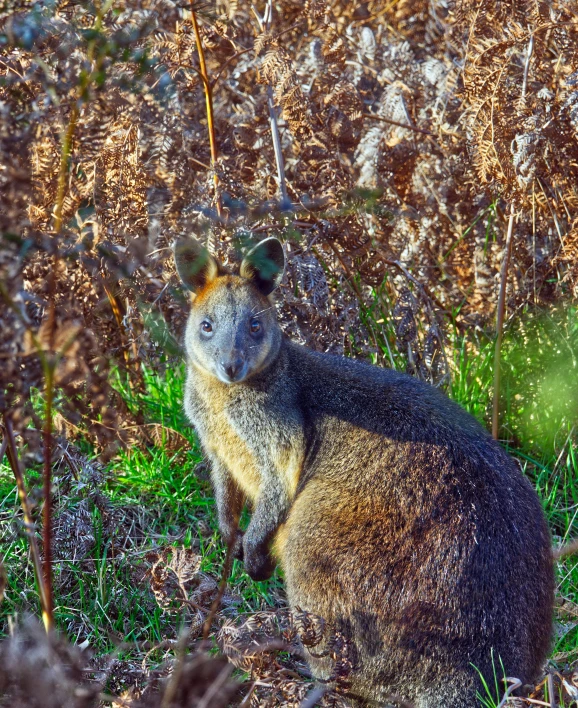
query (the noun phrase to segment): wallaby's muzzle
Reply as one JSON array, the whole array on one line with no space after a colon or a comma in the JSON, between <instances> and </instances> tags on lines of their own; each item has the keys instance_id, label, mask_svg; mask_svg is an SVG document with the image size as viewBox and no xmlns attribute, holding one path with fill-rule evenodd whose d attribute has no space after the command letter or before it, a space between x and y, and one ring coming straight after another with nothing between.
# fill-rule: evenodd
<instances>
[{"instance_id":1,"label":"wallaby's muzzle","mask_svg":"<svg viewBox=\"0 0 578 708\"><path fill-rule=\"evenodd\" d=\"M234 353L229 357L221 359L217 366L217 372L219 379L225 383L236 383L241 381L247 376L247 363L243 357L238 353Z\"/></svg>"}]
</instances>

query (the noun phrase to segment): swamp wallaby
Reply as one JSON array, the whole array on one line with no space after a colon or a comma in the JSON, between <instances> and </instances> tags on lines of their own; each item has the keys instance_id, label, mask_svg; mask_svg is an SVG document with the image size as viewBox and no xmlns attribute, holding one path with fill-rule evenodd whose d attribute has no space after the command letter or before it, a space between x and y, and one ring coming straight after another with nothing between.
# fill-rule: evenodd
<instances>
[{"instance_id":1,"label":"swamp wallaby","mask_svg":"<svg viewBox=\"0 0 578 708\"><path fill-rule=\"evenodd\" d=\"M404 374L341 357L316 353L285 338L269 296L280 282L284 267L283 248L271 237L257 245L243 260L238 275L230 274L194 239L182 239L174 246L178 274L193 294L186 334L188 366L184 407L211 462L221 532L234 545L250 576L261 581L272 573L277 559L283 568L290 605L317 614L350 641L355 656L350 689L358 705L383 705L394 694L421 708L472 708L477 705L478 671L493 682L494 670L530 683L541 669L552 636L553 572L549 534L539 500L517 465L471 416L433 387ZM328 659L309 657L314 676L326 679L332 668ZM252 506L252 518L244 535L237 526L244 502Z\"/></svg>"}]
</instances>

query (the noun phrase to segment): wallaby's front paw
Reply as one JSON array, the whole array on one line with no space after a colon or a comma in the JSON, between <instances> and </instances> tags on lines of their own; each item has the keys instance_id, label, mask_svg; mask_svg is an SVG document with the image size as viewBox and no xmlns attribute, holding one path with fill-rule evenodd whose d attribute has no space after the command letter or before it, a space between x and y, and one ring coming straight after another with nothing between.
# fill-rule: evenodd
<instances>
[{"instance_id":1,"label":"wallaby's front paw","mask_svg":"<svg viewBox=\"0 0 578 708\"><path fill-rule=\"evenodd\" d=\"M265 544L261 544L253 545L245 536L243 540L244 554L244 560L245 570L253 580L261 581L269 578L273 573L276 565L274 561L271 557Z\"/></svg>"}]
</instances>

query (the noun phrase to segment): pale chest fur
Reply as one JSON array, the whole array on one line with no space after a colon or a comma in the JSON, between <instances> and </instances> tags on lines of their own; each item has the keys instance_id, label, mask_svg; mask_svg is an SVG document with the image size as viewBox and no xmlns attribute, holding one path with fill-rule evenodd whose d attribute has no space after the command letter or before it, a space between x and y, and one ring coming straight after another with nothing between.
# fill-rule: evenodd
<instances>
[{"instance_id":1,"label":"pale chest fur","mask_svg":"<svg viewBox=\"0 0 578 708\"><path fill-rule=\"evenodd\" d=\"M226 467L246 496L253 501L257 498L262 481L256 456L241 435L239 435L233 426L226 410L213 403L208 407L208 416L202 442L208 456L215 457Z\"/></svg>"},{"instance_id":2,"label":"pale chest fur","mask_svg":"<svg viewBox=\"0 0 578 708\"><path fill-rule=\"evenodd\" d=\"M274 474L281 480L290 498L294 497L301 472L305 453L303 433L299 420L287 415L287 409L279 410L279 416L259 396L241 395L239 389L228 386L220 386L211 381L206 386L203 379L192 374L187 383L185 406L190 419L198 431L202 445L208 455L224 465L248 499L254 502L267 475Z\"/></svg>"}]
</instances>

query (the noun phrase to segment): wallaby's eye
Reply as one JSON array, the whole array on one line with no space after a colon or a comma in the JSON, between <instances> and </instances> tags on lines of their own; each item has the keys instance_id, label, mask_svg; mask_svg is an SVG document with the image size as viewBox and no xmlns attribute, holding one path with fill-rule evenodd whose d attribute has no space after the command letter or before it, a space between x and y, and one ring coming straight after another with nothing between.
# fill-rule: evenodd
<instances>
[{"instance_id":1,"label":"wallaby's eye","mask_svg":"<svg viewBox=\"0 0 578 708\"><path fill-rule=\"evenodd\" d=\"M201 328L203 332L207 334L212 333L213 329L213 327L211 323L205 320L201 324Z\"/></svg>"},{"instance_id":2,"label":"wallaby's eye","mask_svg":"<svg viewBox=\"0 0 578 708\"><path fill-rule=\"evenodd\" d=\"M250 330L252 334L256 334L260 332L262 328L260 321L256 319L252 319L250 323Z\"/></svg>"}]
</instances>

